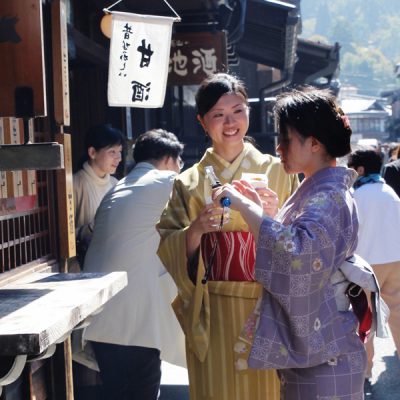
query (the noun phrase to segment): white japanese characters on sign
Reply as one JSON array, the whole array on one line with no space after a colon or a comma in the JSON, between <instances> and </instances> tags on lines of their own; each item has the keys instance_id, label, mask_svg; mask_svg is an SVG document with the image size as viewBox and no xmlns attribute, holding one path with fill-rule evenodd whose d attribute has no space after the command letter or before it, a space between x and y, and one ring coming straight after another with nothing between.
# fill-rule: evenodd
<instances>
[{"instance_id":1,"label":"white japanese characters on sign","mask_svg":"<svg viewBox=\"0 0 400 400\"><path fill-rule=\"evenodd\" d=\"M108 87L108 102L110 106L136 107L143 108L156 108L163 107L168 75L172 25L174 18L142 15L118 12L112 12L112 32L110 50Z\"/></svg>"},{"instance_id":2,"label":"white japanese characters on sign","mask_svg":"<svg viewBox=\"0 0 400 400\"><path fill-rule=\"evenodd\" d=\"M209 75L216 72L221 72L225 70L227 65L226 40L226 32L195 32L175 33L172 37L169 65L169 71L168 84L173 85L189 85L198 84Z\"/></svg>"},{"instance_id":3,"label":"white japanese characters on sign","mask_svg":"<svg viewBox=\"0 0 400 400\"><path fill-rule=\"evenodd\" d=\"M215 49L205 49L201 48L198 50L192 50L190 60L192 65L194 66L190 72L194 74L198 73L199 69L203 74L211 74L217 72L217 58L216 54ZM183 76L187 76L189 72L188 60L188 56L181 53L181 49L178 48L172 52L172 56L169 63L169 72L173 72L178 75Z\"/></svg>"}]
</instances>

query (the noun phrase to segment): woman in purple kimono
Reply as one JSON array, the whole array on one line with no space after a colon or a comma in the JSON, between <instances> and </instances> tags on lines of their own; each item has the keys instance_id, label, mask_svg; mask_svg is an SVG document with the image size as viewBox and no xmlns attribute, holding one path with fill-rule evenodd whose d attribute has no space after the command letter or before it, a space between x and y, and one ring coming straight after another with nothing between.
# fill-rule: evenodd
<instances>
[{"instance_id":1,"label":"woman in purple kimono","mask_svg":"<svg viewBox=\"0 0 400 400\"><path fill-rule=\"evenodd\" d=\"M357 177L353 170L336 166L336 159L350 152L351 129L347 118L336 104L333 96L327 91L308 88L279 95L275 108L275 115L279 132L279 143L277 150L287 173L303 173L305 178L299 188L287 201L274 219L263 215L260 198L246 181L236 181L231 185L225 185L214 190L213 198L217 203L223 196L229 196L232 203L231 207L240 211L252 231L257 242L256 278L264 287L263 297L260 305L246 325L241 338L235 347L240 364L240 354L246 355L246 343L252 345L247 365L259 369L277 369L281 382L281 398L287 400L336 399L355 400L363 399L363 387L366 356L363 344L356 333L358 320L352 311L338 311L330 278L344 261L353 254L357 244L358 221L354 202L349 190Z\"/></svg>"}]
</instances>

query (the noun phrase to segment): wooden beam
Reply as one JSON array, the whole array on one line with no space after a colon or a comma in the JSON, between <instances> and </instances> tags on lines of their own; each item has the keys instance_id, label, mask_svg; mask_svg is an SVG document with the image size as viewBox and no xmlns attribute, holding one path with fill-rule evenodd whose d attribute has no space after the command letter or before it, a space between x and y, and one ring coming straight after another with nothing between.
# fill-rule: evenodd
<instances>
[{"instance_id":1,"label":"wooden beam","mask_svg":"<svg viewBox=\"0 0 400 400\"><path fill-rule=\"evenodd\" d=\"M84 35L76 29L70 25L68 25L68 32L69 40L72 40L76 50L76 58L80 58L93 64L98 65L104 67L108 67L109 57L109 50L103 47L91 39ZM71 59L75 58L71 56Z\"/></svg>"},{"instance_id":2,"label":"wooden beam","mask_svg":"<svg viewBox=\"0 0 400 400\"><path fill-rule=\"evenodd\" d=\"M0 145L0 170L3 171L28 170L51 170L64 168L63 146L61 144L54 142L47 143L38 143L22 145Z\"/></svg>"}]
</instances>

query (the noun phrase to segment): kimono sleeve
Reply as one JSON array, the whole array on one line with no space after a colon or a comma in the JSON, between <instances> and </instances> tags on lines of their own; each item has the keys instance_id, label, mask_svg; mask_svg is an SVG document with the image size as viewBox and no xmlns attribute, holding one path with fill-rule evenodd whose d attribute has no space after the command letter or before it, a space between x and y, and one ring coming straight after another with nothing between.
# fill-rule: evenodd
<instances>
[{"instance_id":1,"label":"kimono sleeve","mask_svg":"<svg viewBox=\"0 0 400 400\"><path fill-rule=\"evenodd\" d=\"M354 229L351 213L344 198L334 193L319 192L306 202L304 207L290 213L287 218L289 223L283 224L270 219L265 219L261 225L257 251L256 277L264 286L266 290L277 295L283 295L307 296L325 285L333 270L344 261L357 233Z\"/></svg>"},{"instance_id":2,"label":"kimono sleeve","mask_svg":"<svg viewBox=\"0 0 400 400\"><path fill-rule=\"evenodd\" d=\"M197 271L197 285L193 284L189 277L187 270L186 241L186 231L190 223L188 207L189 201L189 194L184 185L181 181L176 179L171 197L165 209L157 226L161 239L158 254L165 267L174 280L178 290L178 295L172 306L184 332L190 347L202 362L205 358L208 350L210 329L210 312L209 297L207 285L200 284L201 278L204 273L204 267L200 261Z\"/></svg>"},{"instance_id":3,"label":"kimono sleeve","mask_svg":"<svg viewBox=\"0 0 400 400\"><path fill-rule=\"evenodd\" d=\"M187 206L188 203L185 200L187 196L186 190L183 184L180 180L175 180L170 198L165 208L157 225L157 229L161 237L160 245L158 250L158 254L165 267L173 278L180 292L183 296L186 291L190 293L193 285L188 276L187 269L186 244L186 231L190 223Z\"/></svg>"}]
</instances>

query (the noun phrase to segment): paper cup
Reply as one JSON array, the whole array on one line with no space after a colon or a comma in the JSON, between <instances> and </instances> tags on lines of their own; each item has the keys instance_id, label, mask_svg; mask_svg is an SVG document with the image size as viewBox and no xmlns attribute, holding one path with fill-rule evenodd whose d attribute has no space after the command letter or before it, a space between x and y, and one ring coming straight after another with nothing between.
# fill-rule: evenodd
<instances>
[{"instance_id":1,"label":"paper cup","mask_svg":"<svg viewBox=\"0 0 400 400\"><path fill-rule=\"evenodd\" d=\"M265 174L255 173L242 173L242 175L241 179L245 180L251 184L255 189L260 188L267 188L268 186L268 179L266 175Z\"/></svg>"}]
</instances>

